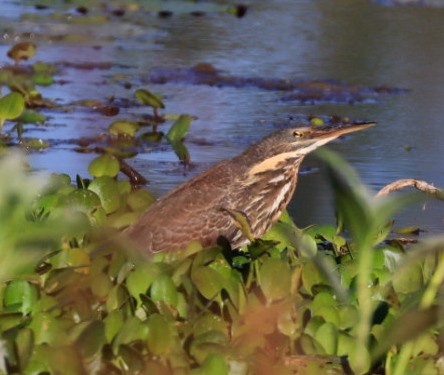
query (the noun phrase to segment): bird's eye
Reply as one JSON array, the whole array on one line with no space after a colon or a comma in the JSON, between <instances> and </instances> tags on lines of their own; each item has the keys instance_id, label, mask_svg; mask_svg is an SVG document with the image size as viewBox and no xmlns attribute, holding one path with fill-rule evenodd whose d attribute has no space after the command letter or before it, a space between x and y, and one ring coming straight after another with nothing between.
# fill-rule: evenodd
<instances>
[{"instance_id":1,"label":"bird's eye","mask_svg":"<svg viewBox=\"0 0 444 375\"><path fill-rule=\"evenodd\" d=\"M303 137L303 135L304 135L302 131L294 131L293 135L298 138Z\"/></svg>"}]
</instances>

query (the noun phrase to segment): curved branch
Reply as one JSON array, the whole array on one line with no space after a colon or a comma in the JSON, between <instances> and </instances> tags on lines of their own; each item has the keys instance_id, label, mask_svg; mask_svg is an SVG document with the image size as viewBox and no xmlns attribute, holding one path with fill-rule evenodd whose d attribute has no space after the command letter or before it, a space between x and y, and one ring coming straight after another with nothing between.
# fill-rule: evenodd
<instances>
[{"instance_id":1,"label":"curved branch","mask_svg":"<svg viewBox=\"0 0 444 375\"><path fill-rule=\"evenodd\" d=\"M395 191L408 187L413 187L420 191L430 195L432 195L441 200L444 200L444 190L437 188L423 180L409 179L401 179L393 182L387 185L380 190L376 195L376 197L382 197L387 195Z\"/></svg>"}]
</instances>

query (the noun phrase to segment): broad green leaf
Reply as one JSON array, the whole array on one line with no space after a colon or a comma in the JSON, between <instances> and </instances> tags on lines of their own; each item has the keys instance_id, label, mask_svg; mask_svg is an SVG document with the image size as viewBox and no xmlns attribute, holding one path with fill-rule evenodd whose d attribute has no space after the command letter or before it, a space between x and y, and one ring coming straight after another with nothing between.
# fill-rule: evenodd
<instances>
[{"instance_id":1,"label":"broad green leaf","mask_svg":"<svg viewBox=\"0 0 444 375\"><path fill-rule=\"evenodd\" d=\"M129 207L130 207L132 211L138 211L143 210L150 206L150 205L156 201L156 199L153 195L153 194L146 190L140 189L130 193L127 198L127 203Z\"/></svg>"},{"instance_id":2,"label":"broad green leaf","mask_svg":"<svg viewBox=\"0 0 444 375\"><path fill-rule=\"evenodd\" d=\"M434 306L425 309L413 308L408 310L394 320L393 324L386 329L378 345L374 350L373 357L377 358L382 355L393 345L397 345L405 343L416 338L420 335L424 333L438 322L440 310L438 306Z\"/></svg>"},{"instance_id":3,"label":"broad green leaf","mask_svg":"<svg viewBox=\"0 0 444 375\"><path fill-rule=\"evenodd\" d=\"M113 311L109 313L107 317L104 320L104 331L105 337L107 342L111 342L114 338L121 330L122 327L124 323L124 319L122 310L113 310Z\"/></svg>"},{"instance_id":4,"label":"broad green leaf","mask_svg":"<svg viewBox=\"0 0 444 375\"><path fill-rule=\"evenodd\" d=\"M17 354L21 368L24 369L26 368L33 353L34 345L34 336L32 330L28 328L23 328L18 331L17 336L15 341L16 345Z\"/></svg>"},{"instance_id":5,"label":"broad green leaf","mask_svg":"<svg viewBox=\"0 0 444 375\"><path fill-rule=\"evenodd\" d=\"M134 94L135 96L142 104L150 106L154 108L165 108L164 104L158 95L154 94L149 91L145 89L137 89Z\"/></svg>"},{"instance_id":6,"label":"broad green leaf","mask_svg":"<svg viewBox=\"0 0 444 375\"><path fill-rule=\"evenodd\" d=\"M111 123L108 128L108 132L112 135L117 136L123 136L134 137L135 133L140 129L140 125L136 122L134 121L118 120Z\"/></svg>"},{"instance_id":7,"label":"broad green leaf","mask_svg":"<svg viewBox=\"0 0 444 375\"><path fill-rule=\"evenodd\" d=\"M178 142L172 142L171 144L173 148L173 149L180 161L182 161L187 166L190 162L191 158L188 150L184 143L180 141L176 141Z\"/></svg>"},{"instance_id":8,"label":"broad green leaf","mask_svg":"<svg viewBox=\"0 0 444 375\"><path fill-rule=\"evenodd\" d=\"M173 306L177 306L178 300L178 293L176 287L173 282L171 276L164 273L154 279L151 285L150 294L153 301L163 301Z\"/></svg>"},{"instance_id":9,"label":"broad green leaf","mask_svg":"<svg viewBox=\"0 0 444 375\"><path fill-rule=\"evenodd\" d=\"M12 92L0 98L0 119L9 120L15 119L21 115L25 108L25 103L24 99L22 95L16 92Z\"/></svg>"},{"instance_id":10,"label":"broad green leaf","mask_svg":"<svg viewBox=\"0 0 444 375\"><path fill-rule=\"evenodd\" d=\"M147 345L149 350L153 355L160 356L168 354L172 349L174 343L173 330L170 322L163 316L159 314L151 314L148 319L148 325L149 331L147 339Z\"/></svg>"},{"instance_id":11,"label":"broad green leaf","mask_svg":"<svg viewBox=\"0 0 444 375\"><path fill-rule=\"evenodd\" d=\"M217 375L227 375L230 373L228 364L223 356L215 353L216 354L209 354L205 359L201 365L200 370L202 375L206 374Z\"/></svg>"},{"instance_id":12,"label":"broad green leaf","mask_svg":"<svg viewBox=\"0 0 444 375\"><path fill-rule=\"evenodd\" d=\"M99 197L95 192L88 190L81 189L77 189L67 195L64 201L64 203L82 212L87 213L94 209L95 209L101 206L101 201Z\"/></svg>"},{"instance_id":13,"label":"broad green leaf","mask_svg":"<svg viewBox=\"0 0 444 375\"><path fill-rule=\"evenodd\" d=\"M181 115L174 123L171 127L166 135L168 139L171 143L179 142L183 140L183 139L187 133L191 124L192 118L190 115Z\"/></svg>"},{"instance_id":14,"label":"broad green leaf","mask_svg":"<svg viewBox=\"0 0 444 375\"><path fill-rule=\"evenodd\" d=\"M36 85L43 86L48 86L52 85L53 81L53 78L51 74L44 72L38 72L40 73L35 73L32 77L33 81Z\"/></svg>"},{"instance_id":15,"label":"broad green leaf","mask_svg":"<svg viewBox=\"0 0 444 375\"><path fill-rule=\"evenodd\" d=\"M115 177L119 173L120 169L120 164L117 158L108 154L104 154L99 156L92 160L88 167L89 173L95 177L100 177L104 176Z\"/></svg>"},{"instance_id":16,"label":"broad green leaf","mask_svg":"<svg viewBox=\"0 0 444 375\"><path fill-rule=\"evenodd\" d=\"M207 299L212 300L218 296L223 287L223 283L221 282L219 274L211 268L204 266L199 267L193 267L191 274L191 279L194 284L199 292Z\"/></svg>"},{"instance_id":17,"label":"broad green leaf","mask_svg":"<svg viewBox=\"0 0 444 375\"><path fill-rule=\"evenodd\" d=\"M95 320L96 321L89 322L83 325L77 325L77 327L81 326L81 331L75 341L75 342L81 353L83 357L91 357L100 351L105 343L105 327L103 321Z\"/></svg>"},{"instance_id":18,"label":"broad green leaf","mask_svg":"<svg viewBox=\"0 0 444 375\"><path fill-rule=\"evenodd\" d=\"M267 258L260 268L258 280L263 293L269 302L285 298L289 295L291 286L291 273L288 264L284 260L272 258Z\"/></svg>"},{"instance_id":19,"label":"broad green leaf","mask_svg":"<svg viewBox=\"0 0 444 375\"><path fill-rule=\"evenodd\" d=\"M92 191L98 195L100 199L103 208L107 214L109 214L117 210L120 206L120 194L119 194L116 181L112 178L108 176L102 176L98 177L91 182L88 187L88 190Z\"/></svg>"},{"instance_id":20,"label":"broad green leaf","mask_svg":"<svg viewBox=\"0 0 444 375\"><path fill-rule=\"evenodd\" d=\"M43 124L46 120L46 116L36 111L28 109L25 109L21 114L19 118L18 117L18 121L24 124L32 123L33 124Z\"/></svg>"},{"instance_id":21,"label":"broad green leaf","mask_svg":"<svg viewBox=\"0 0 444 375\"><path fill-rule=\"evenodd\" d=\"M39 138L30 138L28 139L22 139L20 143L23 146L28 149L35 150L42 150L47 148L50 146L49 142Z\"/></svg>"},{"instance_id":22,"label":"broad green leaf","mask_svg":"<svg viewBox=\"0 0 444 375\"><path fill-rule=\"evenodd\" d=\"M32 309L33 304L35 303L38 297L38 292L35 286L27 281L18 279L19 280L12 280L7 286L4 292L3 300L3 304L6 310L12 312L20 312L24 314L28 314Z\"/></svg>"},{"instance_id":23,"label":"broad green leaf","mask_svg":"<svg viewBox=\"0 0 444 375\"><path fill-rule=\"evenodd\" d=\"M20 60L26 60L34 56L36 52L36 46L34 43L28 42L19 42L14 45L8 50L7 55L9 57L14 60L17 65Z\"/></svg>"},{"instance_id":24,"label":"broad green leaf","mask_svg":"<svg viewBox=\"0 0 444 375\"><path fill-rule=\"evenodd\" d=\"M327 355L335 355L337 351L338 339L338 332L336 326L331 323L327 322L322 325L318 329L313 337L323 346L324 350Z\"/></svg>"},{"instance_id":25,"label":"broad green leaf","mask_svg":"<svg viewBox=\"0 0 444 375\"><path fill-rule=\"evenodd\" d=\"M130 272L126 280L126 284L129 292L134 298L139 299L139 294L146 294L149 288L153 282L160 274L160 270L155 264L147 263L136 265L134 270ZM160 298L160 295L156 295L156 298ZM160 284L155 287L159 288ZM176 289L173 284L174 291ZM168 281L163 281L166 283ZM151 295L153 292L151 290ZM157 293L157 291L154 292Z\"/></svg>"},{"instance_id":26,"label":"broad green leaf","mask_svg":"<svg viewBox=\"0 0 444 375\"><path fill-rule=\"evenodd\" d=\"M50 345L57 346L66 345L68 341L68 337L67 333L74 323L72 321L65 319L59 319L55 318L52 314L46 312L42 312L32 317L32 320L29 326L32 330L34 334L36 344L46 343Z\"/></svg>"}]
</instances>

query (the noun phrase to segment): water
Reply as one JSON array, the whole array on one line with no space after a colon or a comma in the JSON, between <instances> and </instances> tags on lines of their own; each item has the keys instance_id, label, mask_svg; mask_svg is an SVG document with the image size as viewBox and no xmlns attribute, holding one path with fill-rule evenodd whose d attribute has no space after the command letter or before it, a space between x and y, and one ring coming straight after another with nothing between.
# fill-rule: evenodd
<instances>
[{"instance_id":1,"label":"water","mask_svg":"<svg viewBox=\"0 0 444 375\"><path fill-rule=\"evenodd\" d=\"M240 19L225 14L209 14L201 18L178 13L167 19L146 14L137 25L125 19L89 27L68 26L62 22L25 21L11 23L23 12L36 12L33 8L11 1L4 1L3 25L11 25L15 31L30 31L42 35L53 35L62 32L91 35L91 40L74 43L51 41L41 36L35 36L38 47L38 59L47 61L112 62L116 65L110 70L93 70L63 69L59 78L70 80L69 84L52 86L43 90L44 95L65 104L78 99L103 99L111 94L119 98L131 98L133 90L124 90L121 79L113 78L118 73L138 88L151 69L157 67L188 67L201 62L207 62L233 75L309 79L337 79L346 83L373 86L382 85L410 89L409 93L388 98L381 103L348 105L329 104L307 105L281 101L282 93L251 88L221 88L181 84L149 85L150 90L164 94L168 113L191 113L199 118L193 122L187 142L194 164L190 171L184 171L171 151L141 153L131 163L150 180L149 188L159 195L218 161L239 153L249 145L275 129L273 123L285 121L289 116L324 115L338 115L378 122L378 126L328 146L337 151L356 168L363 181L374 191L397 179L417 177L444 188L443 142L444 64L444 9L417 7L388 7L361 0L316 1L270 0L251 1L247 16ZM298 225L334 222L331 192L322 166L310 156L303 166L315 169L310 173L302 174L290 210ZM50 111L50 123L58 125L44 132L39 129L29 129L27 136L67 139L103 132L112 120L85 109L69 113ZM60 145L42 153L32 154L30 160L34 167L69 173L87 175L87 164L94 156L73 153L72 147ZM432 233L444 230L444 203L433 200L423 200L397 216L397 226L416 225ZM119 118L139 116L143 111L140 107L121 109ZM6 38L0 48L0 56L4 56L12 40Z\"/></svg>"}]
</instances>

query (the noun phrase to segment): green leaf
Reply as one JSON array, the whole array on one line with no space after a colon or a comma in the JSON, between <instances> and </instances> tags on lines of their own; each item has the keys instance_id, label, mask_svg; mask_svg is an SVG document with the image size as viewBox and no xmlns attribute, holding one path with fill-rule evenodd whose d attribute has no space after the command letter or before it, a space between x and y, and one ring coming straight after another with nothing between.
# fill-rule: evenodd
<instances>
[{"instance_id":1,"label":"green leaf","mask_svg":"<svg viewBox=\"0 0 444 375\"><path fill-rule=\"evenodd\" d=\"M49 147L49 142L43 140L39 138L31 138L29 139L24 139L21 141L21 145L22 145L28 149L37 150L41 150L45 149Z\"/></svg>"},{"instance_id":2,"label":"green leaf","mask_svg":"<svg viewBox=\"0 0 444 375\"><path fill-rule=\"evenodd\" d=\"M36 287L28 282L27 281L18 279L19 280L14 280L9 283L8 284L4 292L3 303L6 310L9 311L20 312L24 314L31 312L33 304L37 301L38 293Z\"/></svg>"},{"instance_id":3,"label":"green leaf","mask_svg":"<svg viewBox=\"0 0 444 375\"><path fill-rule=\"evenodd\" d=\"M14 60L16 64L21 60L26 60L34 56L36 52L36 46L34 43L28 42L19 42L14 45L8 50L7 55L9 57Z\"/></svg>"},{"instance_id":4,"label":"green leaf","mask_svg":"<svg viewBox=\"0 0 444 375\"><path fill-rule=\"evenodd\" d=\"M129 207L130 207L132 211L139 211L144 210L157 200L156 199L149 191L141 189L135 191L130 193L127 198L127 203Z\"/></svg>"},{"instance_id":5,"label":"green leaf","mask_svg":"<svg viewBox=\"0 0 444 375\"><path fill-rule=\"evenodd\" d=\"M335 355L337 350L338 338L338 332L336 327L334 324L327 322L320 326L316 332L314 337L321 345L324 349L326 355Z\"/></svg>"},{"instance_id":6,"label":"green leaf","mask_svg":"<svg viewBox=\"0 0 444 375\"><path fill-rule=\"evenodd\" d=\"M129 292L134 298L139 299L139 294L146 294L149 288L155 279L159 277L161 271L155 264L147 263L136 265L134 270L130 272L126 280L126 284ZM155 291L156 298L161 298L161 295L156 295L160 291ZM161 289L159 284L155 287ZM164 283L168 283L166 280Z\"/></svg>"},{"instance_id":7,"label":"green leaf","mask_svg":"<svg viewBox=\"0 0 444 375\"><path fill-rule=\"evenodd\" d=\"M117 158L108 154L104 154L99 156L92 160L88 167L89 173L95 177L107 176L112 177L116 177L120 170L120 164Z\"/></svg>"},{"instance_id":8,"label":"green leaf","mask_svg":"<svg viewBox=\"0 0 444 375\"><path fill-rule=\"evenodd\" d=\"M40 73L35 73L32 77L33 81L36 85L43 86L48 86L52 85L53 81L53 78L51 74L44 72L38 72Z\"/></svg>"},{"instance_id":9,"label":"green leaf","mask_svg":"<svg viewBox=\"0 0 444 375\"><path fill-rule=\"evenodd\" d=\"M137 122L133 121L119 120L111 123L108 128L108 132L112 135L115 136L123 136L134 137L135 133L140 129L140 125Z\"/></svg>"},{"instance_id":10,"label":"green leaf","mask_svg":"<svg viewBox=\"0 0 444 375\"><path fill-rule=\"evenodd\" d=\"M223 356L219 354L215 353L216 354L209 354L202 363L200 368L201 374L222 375L227 375L230 373L228 364Z\"/></svg>"},{"instance_id":11,"label":"green leaf","mask_svg":"<svg viewBox=\"0 0 444 375\"><path fill-rule=\"evenodd\" d=\"M258 279L259 279L259 283L264 294L268 301L273 301L285 298L289 295L291 286L291 273L288 265L284 260L273 258L267 258L261 266Z\"/></svg>"},{"instance_id":12,"label":"green leaf","mask_svg":"<svg viewBox=\"0 0 444 375\"><path fill-rule=\"evenodd\" d=\"M171 127L166 135L168 139L171 143L182 141L185 136L187 133L191 124L192 118L190 115L181 115L175 122Z\"/></svg>"},{"instance_id":13,"label":"green leaf","mask_svg":"<svg viewBox=\"0 0 444 375\"><path fill-rule=\"evenodd\" d=\"M184 143L180 141L176 142L171 143L172 146L174 151L181 162L182 161L187 166L190 162L191 158L188 150Z\"/></svg>"},{"instance_id":14,"label":"green leaf","mask_svg":"<svg viewBox=\"0 0 444 375\"><path fill-rule=\"evenodd\" d=\"M25 103L24 99L22 95L16 92L12 92L0 98L0 119L9 120L15 119L21 115L25 107Z\"/></svg>"},{"instance_id":15,"label":"green leaf","mask_svg":"<svg viewBox=\"0 0 444 375\"><path fill-rule=\"evenodd\" d=\"M164 273L154 279L151 285L150 294L153 301L163 301L173 306L177 306L178 300L178 293L176 287L173 282L171 276Z\"/></svg>"},{"instance_id":16,"label":"green leaf","mask_svg":"<svg viewBox=\"0 0 444 375\"><path fill-rule=\"evenodd\" d=\"M43 115L36 111L28 109L25 109L22 113L18 119L18 121L24 124L32 123L33 124L43 124L46 120L46 116Z\"/></svg>"},{"instance_id":17,"label":"green leaf","mask_svg":"<svg viewBox=\"0 0 444 375\"><path fill-rule=\"evenodd\" d=\"M105 343L105 327L102 321L98 320L79 325L75 328L81 327L81 331L77 338L75 342L79 349L83 357L90 357L94 356L98 352L99 352Z\"/></svg>"},{"instance_id":18,"label":"green leaf","mask_svg":"<svg viewBox=\"0 0 444 375\"><path fill-rule=\"evenodd\" d=\"M147 339L147 345L149 350L153 355L160 356L168 354L171 350L173 346L174 342L173 332L172 328L171 323L167 321L165 317L156 313L149 316L148 321L149 333Z\"/></svg>"},{"instance_id":19,"label":"green leaf","mask_svg":"<svg viewBox=\"0 0 444 375\"><path fill-rule=\"evenodd\" d=\"M217 272L211 268L204 266L199 267L193 267L191 274L191 279L194 284L199 292L207 299L211 300L217 297L222 289L223 285Z\"/></svg>"},{"instance_id":20,"label":"green leaf","mask_svg":"<svg viewBox=\"0 0 444 375\"><path fill-rule=\"evenodd\" d=\"M142 104L147 105L154 108L165 108L164 104L158 95L154 94L149 91L145 89L137 89L134 94L135 96Z\"/></svg>"},{"instance_id":21,"label":"green leaf","mask_svg":"<svg viewBox=\"0 0 444 375\"><path fill-rule=\"evenodd\" d=\"M101 201L98 195L92 191L88 190L81 189L77 189L68 194L65 199L64 203L82 212L87 213L101 206Z\"/></svg>"},{"instance_id":22,"label":"green leaf","mask_svg":"<svg viewBox=\"0 0 444 375\"><path fill-rule=\"evenodd\" d=\"M92 191L98 195L100 199L103 208L107 214L109 214L117 210L120 206L120 197L117 186L117 182L112 178L108 176L102 176L98 177L91 182L88 187L88 190Z\"/></svg>"}]
</instances>

